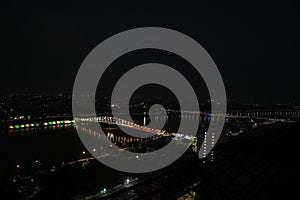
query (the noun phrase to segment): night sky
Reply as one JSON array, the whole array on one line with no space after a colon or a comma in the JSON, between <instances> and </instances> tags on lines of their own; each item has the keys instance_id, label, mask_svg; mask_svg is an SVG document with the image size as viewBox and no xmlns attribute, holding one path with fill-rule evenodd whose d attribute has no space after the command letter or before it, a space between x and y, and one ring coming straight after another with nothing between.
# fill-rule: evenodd
<instances>
[{"instance_id":1,"label":"night sky","mask_svg":"<svg viewBox=\"0 0 300 200\"><path fill-rule=\"evenodd\" d=\"M298 58L299 48L299 33L297 29L299 25L299 8L291 1L282 1L280 3L256 1L200 1L196 4L188 1L183 1L179 4L172 1L168 3L149 1L142 1L130 4L124 3L107 4L100 1L76 1L59 1L55 3L51 1L24 2L12 1L1 5L1 57L0 79L1 89L0 94L25 93L59 94L71 94L73 84L77 71L86 55L98 44L110 36L128 29L147 26L155 26L169 28L185 33L199 42L208 52L214 60L222 74L229 99L263 102L267 101L284 103L295 102L300 103L299 64Z\"/></svg>"}]
</instances>

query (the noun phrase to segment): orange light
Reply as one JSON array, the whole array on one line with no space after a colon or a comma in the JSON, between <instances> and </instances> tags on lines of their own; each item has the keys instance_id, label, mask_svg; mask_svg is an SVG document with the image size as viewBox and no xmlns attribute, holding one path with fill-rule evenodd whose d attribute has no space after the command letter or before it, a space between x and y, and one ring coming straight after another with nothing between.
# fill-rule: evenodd
<instances>
[{"instance_id":1,"label":"orange light","mask_svg":"<svg viewBox=\"0 0 300 200\"><path fill-rule=\"evenodd\" d=\"M9 126L9 129L14 129L14 126Z\"/></svg>"},{"instance_id":2,"label":"orange light","mask_svg":"<svg viewBox=\"0 0 300 200\"><path fill-rule=\"evenodd\" d=\"M53 121L52 124L55 125L56 123L56 121Z\"/></svg>"},{"instance_id":3,"label":"orange light","mask_svg":"<svg viewBox=\"0 0 300 200\"><path fill-rule=\"evenodd\" d=\"M25 127L30 127L30 124L26 124Z\"/></svg>"}]
</instances>

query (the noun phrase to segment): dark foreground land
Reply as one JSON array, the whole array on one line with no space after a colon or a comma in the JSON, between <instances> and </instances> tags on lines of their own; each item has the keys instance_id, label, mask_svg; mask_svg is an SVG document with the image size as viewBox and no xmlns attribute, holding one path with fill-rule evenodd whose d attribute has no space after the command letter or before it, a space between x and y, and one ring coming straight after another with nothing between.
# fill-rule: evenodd
<instances>
[{"instance_id":1,"label":"dark foreground land","mask_svg":"<svg viewBox=\"0 0 300 200\"><path fill-rule=\"evenodd\" d=\"M298 188L297 184L299 171L298 164L299 158L298 153L299 143L300 123L296 124L276 124L259 128L251 131L248 133L232 139L229 143L217 146L215 150L214 162L204 166L199 175L202 184L199 184L199 189L197 189L198 199L260 199L292 199L297 194Z\"/></svg>"},{"instance_id":2,"label":"dark foreground land","mask_svg":"<svg viewBox=\"0 0 300 200\"><path fill-rule=\"evenodd\" d=\"M218 145L214 151L214 155L210 156L203 160L199 160L195 154L188 153L171 165L159 171L147 176L143 184L133 188L139 199L203 199L208 200L231 199L288 199L294 197L297 193L297 186L299 170L296 166L297 161L298 137L300 127L299 123L290 124L282 123L277 123L271 125L263 126L243 134L236 137L230 137L228 141ZM130 193L127 191L122 194L107 197L107 199L123 199Z\"/></svg>"}]
</instances>

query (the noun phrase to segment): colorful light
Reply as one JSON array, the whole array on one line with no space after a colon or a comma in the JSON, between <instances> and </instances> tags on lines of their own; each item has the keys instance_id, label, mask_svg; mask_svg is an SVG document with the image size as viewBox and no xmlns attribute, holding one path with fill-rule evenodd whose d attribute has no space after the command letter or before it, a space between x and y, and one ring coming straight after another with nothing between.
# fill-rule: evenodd
<instances>
[{"instance_id":1,"label":"colorful light","mask_svg":"<svg viewBox=\"0 0 300 200\"><path fill-rule=\"evenodd\" d=\"M14 129L14 126L9 126L9 129Z\"/></svg>"},{"instance_id":2,"label":"colorful light","mask_svg":"<svg viewBox=\"0 0 300 200\"><path fill-rule=\"evenodd\" d=\"M15 125L16 130L17 129L21 127L19 125Z\"/></svg>"}]
</instances>

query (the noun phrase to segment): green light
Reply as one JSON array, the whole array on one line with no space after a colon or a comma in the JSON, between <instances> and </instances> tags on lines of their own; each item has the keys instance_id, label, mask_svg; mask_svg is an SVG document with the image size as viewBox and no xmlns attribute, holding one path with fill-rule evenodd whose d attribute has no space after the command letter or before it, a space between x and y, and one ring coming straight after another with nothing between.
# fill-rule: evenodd
<instances>
[{"instance_id":1,"label":"green light","mask_svg":"<svg viewBox=\"0 0 300 200\"><path fill-rule=\"evenodd\" d=\"M49 125L52 125L52 122L48 122Z\"/></svg>"},{"instance_id":2,"label":"green light","mask_svg":"<svg viewBox=\"0 0 300 200\"><path fill-rule=\"evenodd\" d=\"M64 121L60 121L60 123L64 123Z\"/></svg>"},{"instance_id":3,"label":"green light","mask_svg":"<svg viewBox=\"0 0 300 200\"><path fill-rule=\"evenodd\" d=\"M16 130L17 129L21 127L19 125L15 125Z\"/></svg>"},{"instance_id":4,"label":"green light","mask_svg":"<svg viewBox=\"0 0 300 200\"><path fill-rule=\"evenodd\" d=\"M102 194L105 194L107 191L107 189L105 188L99 192Z\"/></svg>"},{"instance_id":5,"label":"green light","mask_svg":"<svg viewBox=\"0 0 300 200\"><path fill-rule=\"evenodd\" d=\"M39 126L39 123L36 123L35 126Z\"/></svg>"}]
</instances>

